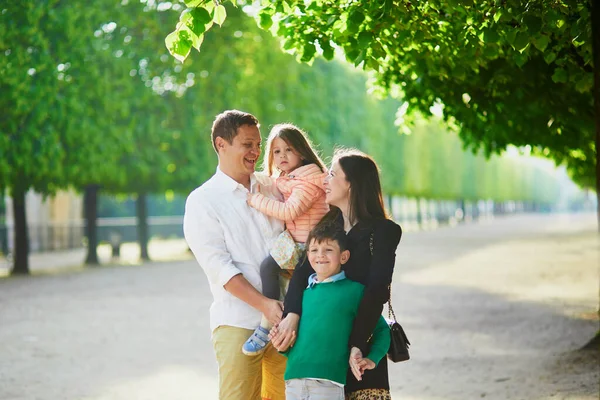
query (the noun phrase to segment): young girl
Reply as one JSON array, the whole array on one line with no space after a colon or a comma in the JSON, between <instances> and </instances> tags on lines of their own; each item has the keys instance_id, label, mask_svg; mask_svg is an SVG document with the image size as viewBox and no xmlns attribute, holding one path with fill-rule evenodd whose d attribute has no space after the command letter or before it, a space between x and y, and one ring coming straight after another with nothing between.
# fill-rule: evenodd
<instances>
[{"instance_id":1,"label":"young girl","mask_svg":"<svg viewBox=\"0 0 600 400\"><path fill-rule=\"evenodd\" d=\"M285 221L286 230L278 239L274 247L288 247L288 251L299 253L304 250L304 245L310 231L328 211L323 184L326 173L324 164L312 147L304 131L291 124L278 124L271 130L267 143L267 155L263 163L265 172L270 176L276 178L276 184L284 198L283 202L268 198L259 193L248 193L248 205L267 215ZM275 253L272 249L271 254L261 265L261 277L264 296L274 299L280 299L280 277L283 267L293 270L296 258L291 257L292 265L279 265L272 256L280 257L280 252ZM263 315L261 324L244 344L241 350L247 355L252 356L262 353L269 341L268 335L271 326Z\"/></svg>"}]
</instances>

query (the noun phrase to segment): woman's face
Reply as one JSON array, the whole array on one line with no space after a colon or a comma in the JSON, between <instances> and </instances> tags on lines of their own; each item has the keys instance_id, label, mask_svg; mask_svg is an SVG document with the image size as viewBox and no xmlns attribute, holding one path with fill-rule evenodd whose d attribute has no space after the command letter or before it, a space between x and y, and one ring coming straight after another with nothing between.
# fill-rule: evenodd
<instances>
[{"instance_id":1,"label":"woman's face","mask_svg":"<svg viewBox=\"0 0 600 400\"><path fill-rule=\"evenodd\" d=\"M346 176L340 166L338 161L334 161L329 172L329 173L325 179L324 184L326 196L326 202L330 205L335 206L339 208L346 209L349 202L350 190L350 185L346 178Z\"/></svg>"}]
</instances>

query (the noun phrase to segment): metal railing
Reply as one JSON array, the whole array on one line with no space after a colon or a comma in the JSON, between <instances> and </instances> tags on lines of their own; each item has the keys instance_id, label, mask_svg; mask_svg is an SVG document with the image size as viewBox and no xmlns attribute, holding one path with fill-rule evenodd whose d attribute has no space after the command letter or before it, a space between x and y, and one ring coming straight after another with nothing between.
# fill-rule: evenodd
<instances>
[{"instance_id":1,"label":"metal railing","mask_svg":"<svg viewBox=\"0 0 600 400\"><path fill-rule=\"evenodd\" d=\"M62 250L80 248L85 245L85 220L64 223L28 224L29 248L30 252L38 252ZM137 223L137 218L133 217L123 218L97 218L97 229L98 241L112 243L117 236L120 242L130 242L138 240ZM148 217L149 238L155 237L168 238L183 238L183 216L167 216L165 217ZM8 225L0 224L0 252L4 255L12 252L14 240L14 230L12 224Z\"/></svg>"}]
</instances>

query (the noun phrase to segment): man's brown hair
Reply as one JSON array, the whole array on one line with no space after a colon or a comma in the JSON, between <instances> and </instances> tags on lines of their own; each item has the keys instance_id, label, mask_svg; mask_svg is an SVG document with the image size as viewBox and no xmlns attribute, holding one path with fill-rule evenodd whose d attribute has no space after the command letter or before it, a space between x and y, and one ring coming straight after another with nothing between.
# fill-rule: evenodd
<instances>
[{"instance_id":1,"label":"man's brown hair","mask_svg":"<svg viewBox=\"0 0 600 400\"><path fill-rule=\"evenodd\" d=\"M256 117L248 113L236 110L228 110L216 116L212 126L211 136L214 150L218 153L216 145L216 138L220 137L227 141L231 145L238 133L238 128L244 125L260 127L259 123Z\"/></svg>"}]
</instances>

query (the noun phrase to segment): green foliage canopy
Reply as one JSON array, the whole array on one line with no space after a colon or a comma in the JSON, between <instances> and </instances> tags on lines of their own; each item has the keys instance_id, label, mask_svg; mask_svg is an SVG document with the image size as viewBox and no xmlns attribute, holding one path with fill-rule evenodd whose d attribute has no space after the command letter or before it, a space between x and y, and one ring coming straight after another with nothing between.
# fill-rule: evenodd
<instances>
[{"instance_id":1,"label":"green foliage canopy","mask_svg":"<svg viewBox=\"0 0 600 400\"><path fill-rule=\"evenodd\" d=\"M377 84L386 89L399 88L403 98L410 104L409 113L427 113L438 101L444 105L444 116L448 122L458 125L459 134L466 146L474 150L482 149L487 155L500 152L509 145L534 147L534 151L567 164L575 178L586 187L593 183L596 150L594 139L593 103L592 94L593 79L590 2L573 0L524 2L513 0L456 1L452 0L410 1L402 0L352 1L332 1L262 0L260 9L254 10L258 24L282 39L284 49L295 53L301 62L310 62L320 53L327 59L333 59L336 47L342 49L347 60L358 66L376 72ZM176 31L167 38L166 44L172 54L182 61L203 39L204 32L218 19L213 0L185 0L188 9L182 13Z\"/></svg>"}]
</instances>

